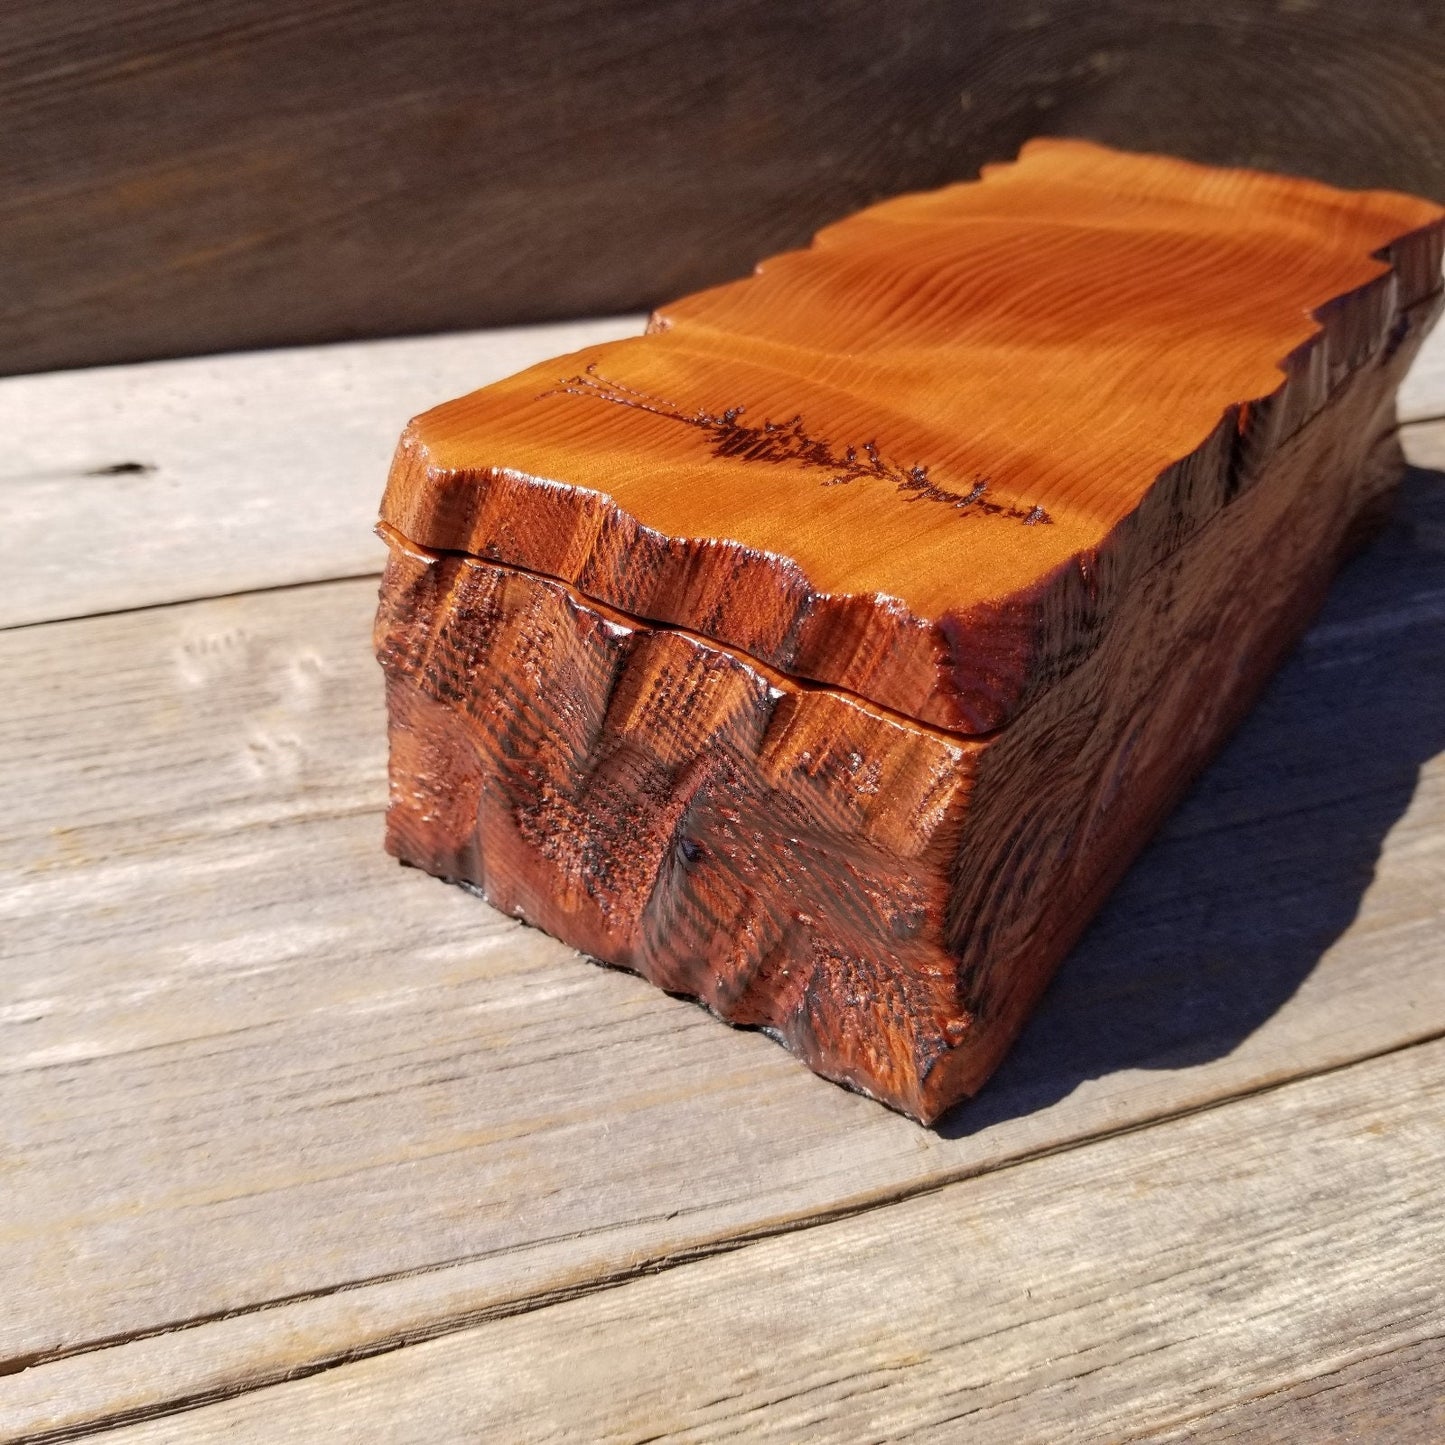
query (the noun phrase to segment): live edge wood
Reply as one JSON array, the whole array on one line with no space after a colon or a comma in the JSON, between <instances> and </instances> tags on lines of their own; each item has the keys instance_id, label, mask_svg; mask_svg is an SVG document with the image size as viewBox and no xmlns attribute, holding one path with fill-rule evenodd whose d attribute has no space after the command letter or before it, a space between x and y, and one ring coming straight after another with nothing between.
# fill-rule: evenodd
<instances>
[{"instance_id":1,"label":"live edge wood","mask_svg":"<svg viewBox=\"0 0 1445 1445\"><path fill-rule=\"evenodd\" d=\"M1158 822L1247 709L1318 606L1338 561L1379 520L1401 467L1391 411L1395 389L1438 308L1442 212L1424 203L1051 142L977 184L888 203L824 233L811 251L769 261L756 278L684 301L655 317L648 337L589 349L428 413L404 437L382 511L390 553L376 629L391 719L390 851L603 959L703 1002L726 1020L767 1028L817 1070L927 1122L984 1083L1058 964Z\"/></svg>"}]
</instances>

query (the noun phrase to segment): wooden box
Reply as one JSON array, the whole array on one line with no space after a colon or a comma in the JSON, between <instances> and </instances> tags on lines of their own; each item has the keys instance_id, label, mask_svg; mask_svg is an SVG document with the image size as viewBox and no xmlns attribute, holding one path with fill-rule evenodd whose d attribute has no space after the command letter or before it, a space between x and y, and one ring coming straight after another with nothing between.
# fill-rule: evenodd
<instances>
[{"instance_id":1,"label":"wooden box","mask_svg":"<svg viewBox=\"0 0 1445 1445\"><path fill-rule=\"evenodd\" d=\"M376 630L392 729L388 847L405 862L477 888L496 906L739 1023L766 1028L816 1070L927 1122L983 1084L1056 967L1148 836L1246 710L1319 605L1335 566L1379 516L1400 470L1392 396L1440 301L1442 210L1423 201L1042 141L980 181L878 204L737 281L662 309L644 335L550 362L422 415L405 432L385 497L381 530L391 549Z\"/></svg>"}]
</instances>

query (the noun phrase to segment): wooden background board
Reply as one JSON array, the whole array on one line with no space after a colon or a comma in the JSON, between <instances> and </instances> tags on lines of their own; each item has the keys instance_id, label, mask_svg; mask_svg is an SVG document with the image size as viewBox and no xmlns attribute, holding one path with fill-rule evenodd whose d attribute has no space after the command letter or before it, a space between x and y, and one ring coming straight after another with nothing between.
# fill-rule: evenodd
<instances>
[{"instance_id":1,"label":"wooden background board","mask_svg":"<svg viewBox=\"0 0 1445 1445\"><path fill-rule=\"evenodd\" d=\"M1438 104L1445 82L1445 11L1431 0L1003 0L825 0L646 0L627 6L584 0L341 1L300 7L277 0L14 0L0 11L0 338L0 372L639 309L731 275L878 196L968 176L1036 134L1055 133L1445 197L1445 146Z\"/></svg>"},{"instance_id":2,"label":"wooden background board","mask_svg":"<svg viewBox=\"0 0 1445 1445\"><path fill-rule=\"evenodd\" d=\"M65 490L0 474L17 526L0 534L8 594L40 598L0 636L0 788L0 1180L0 1439L51 1438L159 1417L163 1438L204 1438L223 1422L263 1440L334 1419L374 1438L445 1438L485 1408L502 1437L568 1427L636 1439L641 1416L692 1439L766 1423L786 1437L810 1397L825 1416L876 1383L893 1419L919 1425L943 1331L960 1337L952 1375L982 1384L963 1408L998 1411L1001 1379L1025 1424L1066 1408L1084 1438L1106 1436L1122 1410L1156 1424L1207 1404L1216 1435L1311 1438L1321 1390L1398 1417L1395 1439L1431 1440L1442 1377L1440 1292L1422 1293L1441 1201L1417 1182L1440 1172L1437 1040L1445 1035L1445 589L1445 423L1420 420L1404 430L1415 472L1390 533L1342 577L1327 611L1255 715L1124 884L986 1096L932 1133L814 1078L775 1046L577 956L379 853L384 754L379 677L367 645L374 586L361 572L391 432L387 386L503 363L479 336L0 382L0 406L31 417L31 438L65 437L65 465L149 457L187 416L175 468L90 481L118 544L111 570L75 569L62 589L25 539L75 524ZM299 477L325 515L305 551L275 556L262 482L238 480L235 459L264 411L279 445L300 374L318 401L293 413L292 426L349 438ZM1440 338L1411 379L1411 416L1445 417ZM197 600L186 557L222 554L231 597ZM678 1387L653 1372L651 1321L672 1322ZM837 1327L789 1356L808 1299L832 1311ZM838 1268L897 1281L865 1309ZM132 541L168 511L181 517L150 551ZM779 1363L766 1383L748 1383L761 1340ZM556 349L552 334L496 341L501 351ZM547 1340L576 1379L567 1390L548 1371ZM711 1368L739 1398L708 1406ZM847 1365L817 1391L820 1350ZM1215 1347L1231 1369L1192 1384ZM1036 1309L1032 1268L1055 1283Z\"/></svg>"}]
</instances>

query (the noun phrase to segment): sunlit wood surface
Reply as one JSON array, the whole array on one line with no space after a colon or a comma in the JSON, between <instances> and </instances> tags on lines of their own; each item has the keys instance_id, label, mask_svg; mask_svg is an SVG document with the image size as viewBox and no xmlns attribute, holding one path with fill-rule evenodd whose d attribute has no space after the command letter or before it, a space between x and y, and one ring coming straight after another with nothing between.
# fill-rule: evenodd
<instances>
[{"instance_id":1,"label":"sunlit wood surface","mask_svg":"<svg viewBox=\"0 0 1445 1445\"><path fill-rule=\"evenodd\" d=\"M755 276L662 307L646 337L605 343L545 362L425 413L408 428L384 503L384 518L412 543L527 567L632 615L690 628L790 673L833 684L922 721L969 734L992 731L1088 656L1128 587L1217 515L1330 400L1343 378L1409 338L1414 311L1439 290L1442 207L1389 192L1347 193L1292 178L1206 168L1074 142L1038 139L978 181L893 199L823 230L811 248L762 261Z\"/></svg>"},{"instance_id":2,"label":"sunlit wood surface","mask_svg":"<svg viewBox=\"0 0 1445 1445\"><path fill-rule=\"evenodd\" d=\"M1042 139L977 181L883 203L824 231L810 248L763 261L753 277L665 306L641 338L601 343L435 407L407 427L382 504L389 562L376 634L393 736L387 850L583 951L774 1036L816 1071L928 1123L984 1085L1107 892L1244 715L1321 605L1335 569L1375 527L1404 468L1394 431L1396 391L1440 308L1445 210L1424 201Z\"/></svg>"},{"instance_id":3,"label":"sunlit wood surface","mask_svg":"<svg viewBox=\"0 0 1445 1445\"><path fill-rule=\"evenodd\" d=\"M762 1035L734 1032L630 976L609 972L381 855L385 725L369 634L382 549L369 535L381 474L405 414L432 397L598 338L543 330L20 378L1 383L4 593L0 851L0 1433L9 1440L107 1432L133 1440L502 1439L1440 1440L1445 1302L1438 1284L1445 1159L1445 344L1422 355L1402 394L1411 473L1394 525L1337 582L1326 611L1239 735L1123 883L985 1095L933 1133L812 1077ZM274 525L279 506L309 530L294 548Z\"/></svg>"}]
</instances>

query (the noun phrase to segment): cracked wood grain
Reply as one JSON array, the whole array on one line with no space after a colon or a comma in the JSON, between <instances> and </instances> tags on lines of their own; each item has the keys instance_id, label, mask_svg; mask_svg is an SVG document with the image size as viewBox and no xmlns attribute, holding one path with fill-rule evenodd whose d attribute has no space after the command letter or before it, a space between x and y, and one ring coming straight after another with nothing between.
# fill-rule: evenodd
<instances>
[{"instance_id":1,"label":"cracked wood grain","mask_svg":"<svg viewBox=\"0 0 1445 1445\"><path fill-rule=\"evenodd\" d=\"M1225 1398L1182 1428L1152 1435L1154 1441L1227 1442L1308 1439L1314 1445L1360 1445L1372 1441L1434 1441L1445 1436L1445 1334L1436 1334L1403 1345L1387 1341L1378 1351L1342 1364L1327 1362L1301 1379L1234 1401Z\"/></svg>"},{"instance_id":2,"label":"cracked wood grain","mask_svg":"<svg viewBox=\"0 0 1445 1445\"><path fill-rule=\"evenodd\" d=\"M1438 1286L1438 1239L1445 1208L1434 1182L1445 1163L1445 1042L1434 1042L963 1183L911 1200L572 1301L113 1434L114 1445L187 1441L223 1431L286 1442L355 1429L379 1443L487 1438L616 1442L955 1440L961 1433L997 1445L1052 1439L1105 1440L1339 1438L1329 1406L1295 1404L1332 1373L1371 1386L1352 1412L1357 1423L1392 1421L1392 1439L1423 1441L1438 1409L1444 1304Z\"/></svg>"}]
</instances>

